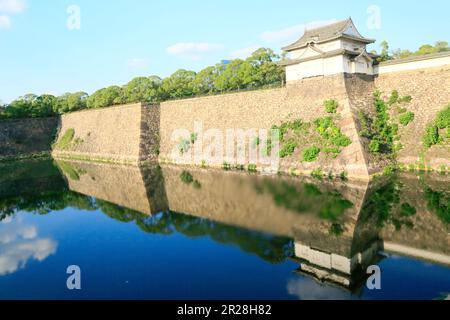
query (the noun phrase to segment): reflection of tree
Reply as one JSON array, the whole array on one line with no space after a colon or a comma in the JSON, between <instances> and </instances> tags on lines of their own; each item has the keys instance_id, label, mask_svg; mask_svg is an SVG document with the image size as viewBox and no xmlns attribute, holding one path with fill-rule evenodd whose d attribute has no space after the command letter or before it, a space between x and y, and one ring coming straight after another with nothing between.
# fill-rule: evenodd
<instances>
[{"instance_id":1,"label":"reflection of tree","mask_svg":"<svg viewBox=\"0 0 450 320\"><path fill-rule=\"evenodd\" d=\"M426 185L425 189L425 199L427 203L428 208L436 214L444 223L449 224L450 222L450 194L443 191L441 192L435 191Z\"/></svg>"},{"instance_id":2,"label":"reflection of tree","mask_svg":"<svg viewBox=\"0 0 450 320\"><path fill-rule=\"evenodd\" d=\"M329 191L330 190L321 191L318 186L309 183L301 184L294 184L283 181L278 181L271 179L267 179L255 187L259 193L267 192L271 194L276 205L298 213L304 213L308 212L317 214L323 219L334 222L338 220L347 209L353 207L352 203L344 198L340 193L335 190Z\"/></svg>"},{"instance_id":3,"label":"reflection of tree","mask_svg":"<svg viewBox=\"0 0 450 320\"><path fill-rule=\"evenodd\" d=\"M361 219L367 221L370 219L374 219L378 228L382 228L390 224L394 226L396 230L400 230L404 226L408 228L413 228L413 223L410 218L410 217L416 214L416 209L408 203L401 203L400 199L400 195L403 185L398 181L396 177L392 177L388 182L377 188L374 192L370 194L361 211Z\"/></svg>"},{"instance_id":4,"label":"reflection of tree","mask_svg":"<svg viewBox=\"0 0 450 320\"><path fill-rule=\"evenodd\" d=\"M286 257L291 255L291 239L269 235L237 227L231 226L205 219L172 212L162 212L156 215L150 216L125 208L106 202L97 200L98 207L108 216L119 221L126 222L134 221L138 225L140 229L147 233L169 235L178 232L190 238L201 237L208 237L220 243L237 245L241 249L246 252L255 254L259 257L272 263L278 263L284 260Z\"/></svg>"},{"instance_id":5,"label":"reflection of tree","mask_svg":"<svg viewBox=\"0 0 450 320\"><path fill-rule=\"evenodd\" d=\"M92 198L67 190L63 190L59 191L46 191L25 195L0 199L0 221L6 218L6 217L14 215L16 212L23 211L36 213L42 215L50 213L52 211L59 211L69 207L76 208L82 210L95 210L95 207Z\"/></svg>"}]
</instances>

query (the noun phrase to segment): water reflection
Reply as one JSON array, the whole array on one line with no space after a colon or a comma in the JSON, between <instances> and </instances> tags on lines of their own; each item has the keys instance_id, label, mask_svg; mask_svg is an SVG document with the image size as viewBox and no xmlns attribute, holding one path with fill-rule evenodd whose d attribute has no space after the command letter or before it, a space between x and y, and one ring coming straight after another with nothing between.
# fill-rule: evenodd
<instances>
[{"instance_id":1,"label":"water reflection","mask_svg":"<svg viewBox=\"0 0 450 320\"><path fill-rule=\"evenodd\" d=\"M43 261L49 256L55 253L57 249L57 244L54 240L47 238L40 238L38 234L38 230L36 226L30 225L26 225L17 218L9 218L3 220L0 224L0 276L11 274L22 268L24 268L29 260Z\"/></svg>"},{"instance_id":2,"label":"water reflection","mask_svg":"<svg viewBox=\"0 0 450 320\"><path fill-rule=\"evenodd\" d=\"M161 166L135 167L64 161L54 166L52 162L31 162L17 166L11 164L0 167L0 220L13 223L0 225L0 244L2 248L0 258L0 275L12 272L24 266L28 259L42 260L56 251L57 243L48 239L39 239L33 226L20 226L15 217L18 212L30 212L43 215L70 207L85 211L99 210L112 219L125 223L134 223L144 232L156 235L181 234L189 238L207 237L217 243L231 245L268 263L277 264L290 260L296 262L298 278L290 278L285 288L289 294L302 298L343 298L342 288L358 296L364 289L367 266L380 263L389 253L450 267L450 200L447 177L405 174L369 184L360 182L322 181L281 176L261 176L241 172Z\"/></svg>"}]
</instances>

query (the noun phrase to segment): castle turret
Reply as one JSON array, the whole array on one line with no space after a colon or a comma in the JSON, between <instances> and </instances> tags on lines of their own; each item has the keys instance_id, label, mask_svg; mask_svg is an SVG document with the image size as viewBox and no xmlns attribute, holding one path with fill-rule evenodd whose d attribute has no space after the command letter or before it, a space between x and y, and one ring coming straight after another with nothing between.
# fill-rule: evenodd
<instances>
[{"instance_id":1,"label":"castle turret","mask_svg":"<svg viewBox=\"0 0 450 320\"><path fill-rule=\"evenodd\" d=\"M366 47L367 45L375 42L375 40L366 38L361 35L356 28L351 18L330 24L317 28L306 30L304 34L299 40L288 46L281 49L288 54L288 59L282 61L280 64L286 67L286 74L287 82L290 82L310 77L323 76L344 73L374 74L373 66L375 61L376 56L367 52Z\"/></svg>"}]
</instances>

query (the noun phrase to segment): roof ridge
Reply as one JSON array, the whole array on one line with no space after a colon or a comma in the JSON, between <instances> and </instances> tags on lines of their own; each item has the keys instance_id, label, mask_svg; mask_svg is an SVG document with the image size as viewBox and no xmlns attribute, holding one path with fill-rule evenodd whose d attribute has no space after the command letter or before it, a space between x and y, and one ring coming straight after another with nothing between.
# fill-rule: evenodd
<instances>
[{"instance_id":1,"label":"roof ridge","mask_svg":"<svg viewBox=\"0 0 450 320\"><path fill-rule=\"evenodd\" d=\"M351 20L351 18L346 18L348 19L345 19L337 21L320 26L309 29L306 26L305 29L305 35L307 31L308 32L318 30L332 26L340 24L346 22L350 22Z\"/></svg>"}]
</instances>

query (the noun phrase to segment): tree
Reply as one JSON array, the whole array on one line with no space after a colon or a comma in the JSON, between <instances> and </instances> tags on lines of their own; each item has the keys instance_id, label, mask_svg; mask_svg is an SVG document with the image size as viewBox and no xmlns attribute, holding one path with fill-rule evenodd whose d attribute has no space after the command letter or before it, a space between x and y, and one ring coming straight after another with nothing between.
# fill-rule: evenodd
<instances>
[{"instance_id":1,"label":"tree","mask_svg":"<svg viewBox=\"0 0 450 320\"><path fill-rule=\"evenodd\" d=\"M126 103L137 103L135 102L153 103L159 101L160 95L160 89L162 81L159 77L155 76L149 77L138 77L131 80L128 84L124 86L123 91L123 96Z\"/></svg>"},{"instance_id":2,"label":"tree","mask_svg":"<svg viewBox=\"0 0 450 320\"><path fill-rule=\"evenodd\" d=\"M194 94L206 94L211 93L215 91L215 82L220 73L219 69L215 66L211 66L204 69L197 74L194 80L193 84Z\"/></svg>"},{"instance_id":3,"label":"tree","mask_svg":"<svg viewBox=\"0 0 450 320\"><path fill-rule=\"evenodd\" d=\"M274 84L282 83L284 79L284 69L275 62L280 59L279 55L275 54L273 50L268 48L260 48L253 53L246 61L254 66L254 74L253 79L255 82L254 86L262 86Z\"/></svg>"},{"instance_id":4,"label":"tree","mask_svg":"<svg viewBox=\"0 0 450 320\"><path fill-rule=\"evenodd\" d=\"M404 50L398 49L397 50L393 52L393 59L402 59L410 57L414 55L414 53L408 50Z\"/></svg>"},{"instance_id":5,"label":"tree","mask_svg":"<svg viewBox=\"0 0 450 320\"><path fill-rule=\"evenodd\" d=\"M220 91L224 91L237 90L251 86L255 81L255 68L249 62L239 59L235 59L226 65L225 69L217 78L215 82L215 87Z\"/></svg>"},{"instance_id":6,"label":"tree","mask_svg":"<svg viewBox=\"0 0 450 320\"><path fill-rule=\"evenodd\" d=\"M439 52L445 52L450 51L449 43L445 41L437 41L435 44L436 51Z\"/></svg>"},{"instance_id":7,"label":"tree","mask_svg":"<svg viewBox=\"0 0 450 320\"><path fill-rule=\"evenodd\" d=\"M58 97L56 103L54 110L56 113L61 114L81 110L87 108L87 101L89 97L88 93L82 92L78 92L74 93L66 93L63 95Z\"/></svg>"},{"instance_id":8,"label":"tree","mask_svg":"<svg viewBox=\"0 0 450 320\"><path fill-rule=\"evenodd\" d=\"M163 99L176 98L188 97L194 95L194 81L197 74L193 71L180 69L167 78L164 79L161 87L162 91L162 95Z\"/></svg>"},{"instance_id":9,"label":"tree","mask_svg":"<svg viewBox=\"0 0 450 320\"><path fill-rule=\"evenodd\" d=\"M422 55L431 54L436 52L436 48L431 45L427 44L423 45L416 51L416 55Z\"/></svg>"},{"instance_id":10,"label":"tree","mask_svg":"<svg viewBox=\"0 0 450 320\"><path fill-rule=\"evenodd\" d=\"M379 58L377 59L381 62L391 60L392 58L389 54L389 45L387 41L382 41L380 44L380 46L382 50Z\"/></svg>"},{"instance_id":11,"label":"tree","mask_svg":"<svg viewBox=\"0 0 450 320\"><path fill-rule=\"evenodd\" d=\"M279 59L279 55L275 54L273 50L269 48L260 48L253 52L251 56L247 58L247 61L251 63L252 65L256 66L265 64L263 63L273 62Z\"/></svg>"},{"instance_id":12,"label":"tree","mask_svg":"<svg viewBox=\"0 0 450 320\"><path fill-rule=\"evenodd\" d=\"M43 117L55 116L54 107L56 103L56 98L52 95L44 95L38 96L34 94L27 94L18 99L13 101L5 108L4 113L9 118L25 118L30 117L32 118Z\"/></svg>"},{"instance_id":13,"label":"tree","mask_svg":"<svg viewBox=\"0 0 450 320\"><path fill-rule=\"evenodd\" d=\"M110 106L118 104L124 103L123 95L123 91L121 87L117 86L109 86L111 87L104 88L97 91L90 96L87 101L87 108L101 108Z\"/></svg>"}]
</instances>

